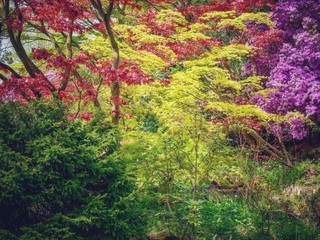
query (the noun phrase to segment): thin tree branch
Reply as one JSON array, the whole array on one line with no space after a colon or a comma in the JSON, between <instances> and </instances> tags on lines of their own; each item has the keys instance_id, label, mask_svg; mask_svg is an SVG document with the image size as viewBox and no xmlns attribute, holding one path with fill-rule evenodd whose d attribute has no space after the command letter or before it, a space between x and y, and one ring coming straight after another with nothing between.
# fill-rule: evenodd
<instances>
[{"instance_id":1,"label":"thin tree branch","mask_svg":"<svg viewBox=\"0 0 320 240\"><path fill-rule=\"evenodd\" d=\"M22 77L12 68L8 65L4 63L0 62L0 66L6 69L12 73L15 77L20 78Z\"/></svg>"}]
</instances>

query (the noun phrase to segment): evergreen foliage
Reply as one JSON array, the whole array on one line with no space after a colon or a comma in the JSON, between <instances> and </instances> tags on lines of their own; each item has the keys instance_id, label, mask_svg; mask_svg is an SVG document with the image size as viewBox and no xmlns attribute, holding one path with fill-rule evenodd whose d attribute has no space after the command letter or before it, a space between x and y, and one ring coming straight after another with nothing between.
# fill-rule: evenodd
<instances>
[{"instance_id":1,"label":"evergreen foliage","mask_svg":"<svg viewBox=\"0 0 320 240\"><path fill-rule=\"evenodd\" d=\"M131 236L138 236L143 233L144 217L136 197L132 180L125 172L125 166L123 162L107 157L119 147L120 135L117 129L103 122L104 117L98 117L87 124L77 121L69 122L65 116L65 110L57 103L49 104L40 102L26 106L16 103L5 103L0 106L1 172L0 222L2 239L68 239L126 239Z\"/></svg>"}]
</instances>

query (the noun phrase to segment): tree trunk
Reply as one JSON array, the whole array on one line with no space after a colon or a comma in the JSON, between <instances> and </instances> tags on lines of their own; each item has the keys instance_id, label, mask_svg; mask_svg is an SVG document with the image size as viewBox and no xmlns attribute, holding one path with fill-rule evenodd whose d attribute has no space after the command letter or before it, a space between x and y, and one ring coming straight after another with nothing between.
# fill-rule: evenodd
<instances>
[{"instance_id":1,"label":"tree trunk","mask_svg":"<svg viewBox=\"0 0 320 240\"><path fill-rule=\"evenodd\" d=\"M110 22L111 20L111 14L113 10L114 4L114 0L111 0L109 4L108 8L106 12L104 11L100 0L94 1L96 0L91 0L91 2L93 6L97 11L100 16L103 20L111 45L113 53L113 59L111 68L114 69L118 69L120 61L120 57L119 48L114 36ZM114 102L113 100L113 113L112 120L113 124L117 125L119 123L120 115L120 107L119 103L115 100ZM114 99L118 99L120 96L120 85L118 81L114 81L110 86L111 92L111 94Z\"/></svg>"}]
</instances>

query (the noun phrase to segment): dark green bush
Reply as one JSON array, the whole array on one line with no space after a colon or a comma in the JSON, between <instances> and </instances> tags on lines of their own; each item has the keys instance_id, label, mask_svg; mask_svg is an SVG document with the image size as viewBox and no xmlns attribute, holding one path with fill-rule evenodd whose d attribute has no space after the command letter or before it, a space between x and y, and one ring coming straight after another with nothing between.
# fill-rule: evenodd
<instances>
[{"instance_id":1,"label":"dark green bush","mask_svg":"<svg viewBox=\"0 0 320 240\"><path fill-rule=\"evenodd\" d=\"M137 198L134 193L134 185L125 171L125 167L122 161L112 159L109 155L119 147L120 135L117 129L106 124L101 116L88 123L77 121L69 122L65 116L64 109L56 103L36 103L29 106L25 106L14 103L0 104L0 234L0 239L126 239L131 236L139 236L143 234L144 218Z\"/></svg>"}]
</instances>

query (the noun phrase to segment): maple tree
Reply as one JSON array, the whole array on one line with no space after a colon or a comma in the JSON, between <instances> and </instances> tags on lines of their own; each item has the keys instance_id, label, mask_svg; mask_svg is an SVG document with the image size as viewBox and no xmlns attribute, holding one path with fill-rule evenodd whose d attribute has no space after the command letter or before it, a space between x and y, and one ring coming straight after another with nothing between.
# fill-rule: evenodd
<instances>
[{"instance_id":1,"label":"maple tree","mask_svg":"<svg viewBox=\"0 0 320 240\"><path fill-rule=\"evenodd\" d=\"M265 142L259 135L263 130L271 131L273 125L268 123L280 123L287 120L290 116L280 117L276 115L268 114L254 105L251 98L256 92L263 89L264 76L256 73L249 77L241 74L241 68L248 62L253 62L257 55L262 56L263 50L248 46L252 41L264 43L265 39L274 39L273 32L277 34L274 24L270 19L270 15L263 13L246 13L242 14L232 10L206 12L198 17L196 22L188 23L182 14L174 11L165 10L158 13L154 12L148 12L141 19L149 25L149 29L144 27L143 31L150 32L154 35L149 35L152 42L148 44L149 49L165 60L164 54L159 53L159 45L172 51L176 56L175 62L168 70L167 74L173 80L166 88L157 90L160 97L152 95L155 100L154 107L159 101L163 104L161 108L156 107L162 123L168 123L167 127L173 131L178 131L186 127L193 117L191 108L204 113L203 117L215 124L222 124L230 131L240 131L245 136L250 135L256 143ZM267 150L290 164L285 154L273 147L269 144ZM217 38L215 33L220 31L229 34L228 38L223 37ZM128 37L133 38L137 35L142 36L142 32L134 32ZM185 48L200 42L203 43L191 49ZM277 43L282 41L280 37L273 40ZM141 46L140 42L134 42L134 44ZM161 35L162 38L150 37ZM134 97L140 94L135 92ZM145 16L149 21L143 20ZM166 31L160 31L166 27ZM190 55L185 54L187 51Z\"/></svg>"},{"instance_id":2,"label":"maple tree","mask_svg":"<svg viewBox=\"0 0 320 240\"><path fill-rule=\"evenodd\" d=\"M111 15L115 6L122 5L133 8L139 7L132 2L118 2L110 1L106 6L99 1L20 1L2 1L2 7L7 31L12 45L30 77L23 77L6 64L1 65L5 73L14 74L8 77L1 75L4 82L1 94L3 98L9 97L24 101L29 101L33 98L52 94L64 99L75 101L93 101L96 107L101 108L97 97L101 84L109 84L111 91L111 100L113 104L113 123L118 124L120 115L120 105L125 102L120 98L121 81L131 84L149 83L152 79L146 75L137 67L129 62L120 64L119 48L112 29ZM89 31L94 31L99 30L104 37L110 42L113 55L103 61L94 58L79 49L79 45L74 39L76 34L80 36ZM47 38L53 45L52 52L45 49L33 49L33 59L37 61L43 61L47 69L53 69L54 75L49 79L44 68L39 68L26 52L21 41L23 30L26 26L32 28ZM83 64L95 73L100 74L96 90L92 79L87 79L78 72ZM63 42L65 48L57 41L58 36Z\"/></svg>"}]
</instances>

